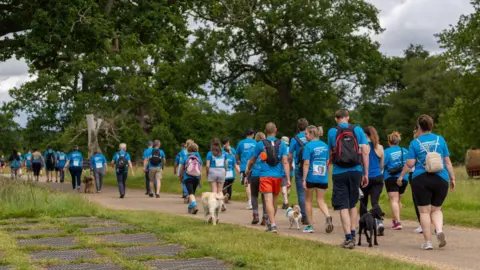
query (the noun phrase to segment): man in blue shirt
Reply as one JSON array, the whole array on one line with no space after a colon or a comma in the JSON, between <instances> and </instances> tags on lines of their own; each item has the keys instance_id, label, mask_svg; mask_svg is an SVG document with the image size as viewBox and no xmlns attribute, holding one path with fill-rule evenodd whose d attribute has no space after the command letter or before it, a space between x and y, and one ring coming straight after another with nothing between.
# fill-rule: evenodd
<instances>
[{"instance_id":1,"label":"man in blue shirt","mask_svg":"<svg viewBox=\"0 0 480 270\"><path fill-rule=\"evenodd\" d=\"M32 163L31 164L32 158L32 154L30 150L29 150L27 154L25 154L24 159L24 166L26 170L27 178L28 181L32 181L33 180L33 176Z\"/></svg>"},{"instance_id":2,"label":"man in blue shirt","mask_svg":"<svg viewBox=\"0 0 480 270\"><path fill-rule=\"evenodd\" d=\"M153 198L153 190L155 189L156 193L155 194L156 198L160 198L160 190L162 178L162 174L166 161L166 157L164 151L160 149L161 144L160 140L155 140L153 144L153 148L147 149L145 154L144 165L144 171L149 171L150 187L150 191L149 196Z\"/></svg>"},{"instance_id":3,"label":"man in blue shirt","mask_svg":"<svg viewBox=\"0 0 480 270\"><path fill-rule=\"evenodd\" d=\"M305 130L309 124L306 118L302 118L297 121L297 129L299 133L291 139L289 150L289 158L290 164L295 164L295 182L297 195L298 199L298 203L301 209L302 217L302 224L306 225L308 223L308 219L305 210L305 191L303 188L303 175L302 168L300 168L299 164L303 157L300 156L301 149L307 142L305 135Z\"/></svg>"},{"instance_id":4,"label":"man in blue shirt","mask_svg":"<svg viewBox=\"0 0 480 270\"><path fill-rule=\"evenodd\" d=\"M236 159L240 166L240 172L241 184L246 186L245 187L248 201L248 205L247 209L252 210L251 199L251 191L248 182L245 184L245 176L246 178L245 172L247 165L248 161L252 158L254 153L255 147L257 143L253 138L256 132L252 129L248 129L246 133L246 139L240 141L237 146L236 153Z\"/></svg>"},{"instance_id":5,"label":"man in blue shirt","mask_svg":"<svg viewBox=\"0 0 480 270\"><path fill-rule=\"evenodd\" d=\"M150 187L149 170L148 165L147 167L144 173L145 173L145 183L146 191L145 195L149 195L151 192ZM147 158L147 151L151 150L153 146L153 142L151 141L149 141L147 145L148 146L147 149L144 150L143 155L143 159Z\"/></svg>"},{"instance_id":6,"label":"man in blue shirt","mask_svg":"<svg viewBox=\"0 0 480 270\"><path fill-rule=\"evenodd\" d=\"M83 157L81 152L79 152L79 146L75 145L72 152L68 155L66 165L65 163L64 171L68 168L72 177L72 188L75 190L80 191L81 180L82 170L82 165Z\"/></svg>"},{"instance_id":7,"label":"man in blue shirt","mask_svg":"<svg viewBox=\"0 0 480 270\"><path fill-rule=\"evenodd\" d=\"M277 132L276 124L272 123L268 123L266 126L265 131L267 137L266 140L260 141L256 144L254 154L251 160L248 164L247 175L251 175L251 169L258 159L262 160L260 168L260 192L264 194L267 213L270 222L267 230L268 232L277 233L277 229L275 221L276 203L278 195L281 191L282 179L285 173L287 180L287 187L290 187L290 165L288 161L288 150L285 143L275 137ZM273 155L277 153L277 157Z\"/></svg>"},{"instance_id":8,"label":"man in blue shirt","mask_svg":"<svg viewBox=\"0 0 480 270\"><path fill-rule=\"evenodd\" d=\"M333 170L332 174L333 188L332 204L335 210L340 211L342 225L345 235L345 241L340 245L344 248L353 249L355 245L355 238L358 212L356 206L359 200L359 192L360 184L363 188L368 185L369 145L365 134L362 128L358 126L353 126L349 124L349 112L345 109L339 109L335 115L335 120L338 126L329 130L328 135L328 147L332 154ZM336 146L337 137L346 136L345 130L353 129L352 135L357 142L353 145L358 146L357 152L352 149L348 149L350 153L356 155L350 157L356 160L347 166L340 162L341 158L335 159L338 157L346 157L345 151L340 151ZM338 148L344 147L348 147L353 144L342 143Z\"/></svg>"}]
</instances>

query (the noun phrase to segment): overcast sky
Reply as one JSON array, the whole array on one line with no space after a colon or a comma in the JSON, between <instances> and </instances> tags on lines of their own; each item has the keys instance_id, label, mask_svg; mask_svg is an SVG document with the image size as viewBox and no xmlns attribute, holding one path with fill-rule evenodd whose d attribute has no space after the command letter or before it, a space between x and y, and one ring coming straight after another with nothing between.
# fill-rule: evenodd
<instances>
[{"instance_id":1,"label":"overcast sky","mask_svg":"<svg viewBox=\"0 0 480 270\"><path fill-rule=\"evenodd\" d=\"M379 16L382 27L386 29L381 35L372 37L381 44L381 51L386 54L392 56L397 56L402 54L402 52L410 43L423 45L427 50L436 52L440 51L434 35L456 23L460 15L473 12L473 8L470 4L470 0L366 0L377 6L381 11ZM19 86L30 78L28 74L28 68L24 62L13 59L0 63L0 102L12 100L8 94L8 90L15 86ZM25 116L22 116L16 121L25 124Z\"/></svg>"}]
</instances>

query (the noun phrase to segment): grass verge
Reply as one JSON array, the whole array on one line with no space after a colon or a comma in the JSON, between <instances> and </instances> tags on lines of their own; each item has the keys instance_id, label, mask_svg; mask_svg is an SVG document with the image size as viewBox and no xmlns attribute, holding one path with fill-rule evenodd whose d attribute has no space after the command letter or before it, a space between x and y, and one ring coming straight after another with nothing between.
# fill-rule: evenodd
<instances>
[{"instance_id":1,"label":"grass verge","mask_svg":"<svg viewBox=\"0 0 480 270\"><path fill-rule=\"evenodd\" d=\"M84 200L77 194L56 193L25 183L5 181L0 184L0 212L3 218L28 216L38 218L41 223L58 224L58 217L73 216L86 216L95 215L105 218L111 218L136 226L142 231L154 233L160 238L168 242L182 245L189 250L181 256L186 258L201 257L214 257L225 262L234 269L279 269L283 268L294 269L318 269L319 265L326 269L373 269L377 268L388 269L425 269L427 268L382 257L367 255L359 252L349 251L312 241L269 234L233 225L223 224L216 226L206 226L201 220L165 214L140 211L116 211L100 207ZM36 269L39 265L27 260L28 249L19 247L14 240L14 236L8 234L0 229L0 251L8 255L0 264L7 264L14 265L21 269ZM111 260L120 264L127 269L142 269L142 265L127 259L112 251L109 247L98 244L94 246L89 245L88 236L84 236L85 247L91 247L96 249ZM79 231L71 230L70 234L75 235ZM23 204L15 203L16 200L22 200ZM9 212L1 211L5 209Z\"/></svg>"}]
</instances>

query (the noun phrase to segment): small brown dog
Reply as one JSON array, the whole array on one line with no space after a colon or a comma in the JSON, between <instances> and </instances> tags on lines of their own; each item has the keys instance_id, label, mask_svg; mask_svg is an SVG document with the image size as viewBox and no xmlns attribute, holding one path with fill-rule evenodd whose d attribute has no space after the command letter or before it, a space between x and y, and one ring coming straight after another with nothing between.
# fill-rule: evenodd
<instances>
[{"instance_id":1,"label":"small brown dog","mask_svg":"<svg viewBox=\"0 0 480 270\"><path fill-rule=\"evenodd\" d=\"M95 185L95 181L93 176L84 176L83 182L85 185L85 193L95 193L96 186Z\"/></svg>"}]
</instances>

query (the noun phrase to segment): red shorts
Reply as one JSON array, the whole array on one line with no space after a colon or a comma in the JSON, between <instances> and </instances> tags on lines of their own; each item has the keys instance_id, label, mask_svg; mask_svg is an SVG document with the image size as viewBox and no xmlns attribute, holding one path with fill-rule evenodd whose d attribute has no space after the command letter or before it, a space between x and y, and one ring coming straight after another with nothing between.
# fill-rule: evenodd
<instances>
[{"instance_id":1,"label":"red shorts","mask_svg":"<svg viewBox=\"0 0 480 270\"><path fill-rule=\"evenodd\" d=\"M274 193L272 194L277 195L280 193L281 189L282 182L282 178L270 177L260 177L260 192L263 193Z\"/></svg>"}]
</instances>

